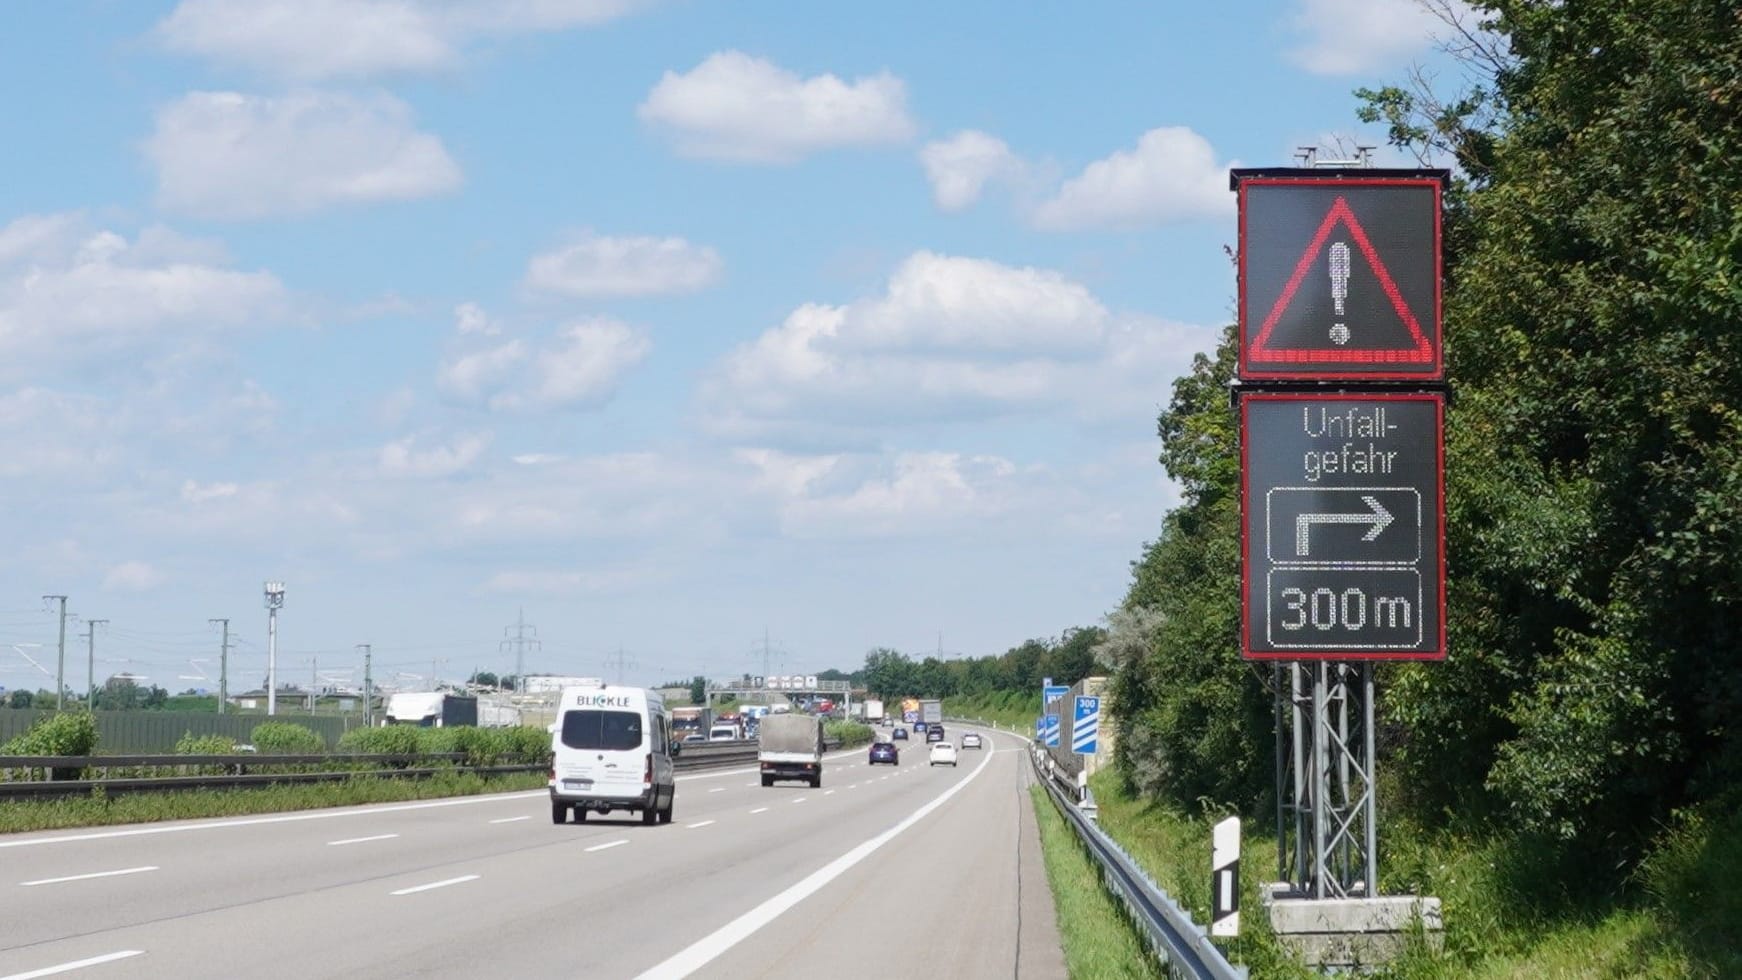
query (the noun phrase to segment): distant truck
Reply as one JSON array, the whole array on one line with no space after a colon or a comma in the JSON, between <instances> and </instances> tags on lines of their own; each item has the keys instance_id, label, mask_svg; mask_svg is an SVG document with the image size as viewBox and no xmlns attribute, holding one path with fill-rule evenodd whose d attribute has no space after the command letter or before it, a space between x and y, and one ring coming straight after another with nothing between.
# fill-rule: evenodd
<instances>
[{"instance_id":1,"label":"distant truck","mask_svg":"<svg viewBox=\"0 0 1742 980\"><path fill-rule=\"evenodd\" d=\"M921 700L919 704L920 708L920 719L928 726L938 725L942 723L942 715L941 700Z\"/></svg>"},{"instance_id":2,"label":"distant truck","mask_svg":"<svg viewBox=\"0 0 1742 980\"><path fill-rule=\"evenodd\" d=\"M434 727L477 726L479 719L478 701L476 697L448 692L409 692L390 694L385 700L382 725L413 725L421 727Z\"/></svg>"},{"instance_id":3,"label":"distant truck","mask_svg":"<svg viewBox=\"0 0 1742 980\"><path fill-rule=\"evenodd\" d=\"M884 717L884 706L882 701L877 699L868 699L863 702L864 720L868 723L874 724L882 721Z\"/></svg>"},{"instance_id":4,"label":"distant truck","mask_svg":"<svg viewBox=\"0 0 1742 980\"><path fill-rule=\"evenodd\" d=\"M824 739L822 719L811 715L791 713L769 715L760 722L758 740L758 757L762 786L771 787L776 780L799 780L808 782L812 788L820 787L822 782L822 760Z\"/></svg>"}]
</instances>

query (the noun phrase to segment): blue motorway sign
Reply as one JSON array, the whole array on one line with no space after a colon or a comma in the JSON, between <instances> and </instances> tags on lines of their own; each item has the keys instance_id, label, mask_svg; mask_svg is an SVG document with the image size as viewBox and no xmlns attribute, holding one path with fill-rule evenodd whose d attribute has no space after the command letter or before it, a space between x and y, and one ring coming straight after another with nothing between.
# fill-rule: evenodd
<instances>
[{"instance_id":1,"label":"blue motorway sign","mask_svg":"<svg viewBox=\"0 0 1742 980\"><path fill-rule=\"evenodd\" d=\"M1075 700L1073 720L1072 752L1084 754L1096 754L1098 745L1098 729L1101 713L1100 696L1077 696Z\"/></svg>"}]
</instances>

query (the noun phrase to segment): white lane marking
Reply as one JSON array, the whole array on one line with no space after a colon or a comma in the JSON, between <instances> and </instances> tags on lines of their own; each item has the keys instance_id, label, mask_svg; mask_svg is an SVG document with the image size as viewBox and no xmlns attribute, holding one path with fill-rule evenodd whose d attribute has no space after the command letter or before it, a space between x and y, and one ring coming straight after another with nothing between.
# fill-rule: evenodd
<instances>
[{"instance_id":1,"label":"white lane marking","mask_svg":"<svg viewBox=\"0 0 1742 980\"><path fill-rule=\"evenodd\" d=\"M687 829L695 829L708 826L717 822L711 819L709 820L701 821L693 824L687 825Z\"/></svg>"},{"instance_id":2,"label":"white lane marking","mask_svg":"<svg viewBox=\"0 0 1742 980\"><path fill-rule=\"evenodd\" d=\"M495 819L488 821L491 824L499 824L529 820L531 816L525 815Z\"/></svg>"},{"instance_id":3,"label":"white lane marking","mask_svg":"<svg viewBox=\"0 0 1742 980\"><path fill-rule=\"evenodd\" d=\"M401 896L477 880L480 876L475 874L462 876L389 892L393 896Z\"/></svg>"},{"instance_id":4,"label":"white lane marking","mask_svg":"<svg viewBox=\"0 0 1742 980\"><path fill-rule=\"evenodd\" d=\"M799 797L791 800L790 802L794 804L798 804L806 801L809 797Z\"/></svg>"},{"instance_id":5,"label":"white lane marking","mask_svg":"<svg viewBox=\"0 0 1742 980\"><path fill-rule=\"evenodd\" d=\"M786 912L856 865L889 841L937 809L972 782L992 760L988 754L974 770L892 827L858 845L802 880L641 974L636 980L677 980L694 973Z\"/></svg>"},{"instance_id":6,"label":"white lane marking","mask_svg":"<svg viewBox=\"0 0 1742 980\"><path fill-rule=\"evenodd\" d=\"M725 787L714 787L709 790L709 793L715 793L724 791Z\"/></svg>"},{"instance_id":7,"label":"white lane marking","mask_svg":"<svg viewBox=\"0 0 1742 980\"><path fill-rule=\"evenodd\" d=\"M629 843L628 839L620 839L584 848L584 851L589 852L601 851L623 845Z\"/></svg>"},{"instance_id":8,"label":"white lane marking","mask_svg":"<svg viewBox=\"0 0 1742 980\"><path fill-rule=\"evenodd\" d=\"M756 814L765 812L770 808L766 807L762 807L754 809L749 813Z\"/></svg>"},{"instance_id":9,"label":"white lane marking","mask_svg":"<svg viewBox=\"0 0 1742 980\"><path fill-rule=\"evenodd\" d=\"M264 825L387 813L533 798L549 798L547 789L526 792L457 798L443 800L353 809L307 812L270 816L140 827L123 830L94 832L19 840L0 840L0 849L92 840L143 836L222 828Z\"/></svg>"},{"instance_id":10,"label":"white lane marking","mask_svg":"<svg viewBox=\"0 0 1742 980\"><path fill-rule=\"evenodd\" d=\"M397 838L400 834L394 833L383 834L370 836L337 840L327 842L327 846L340 846L382 840Z\"/></svg>"},{"instance_id":11,"label":"white lane marking","mask_svg":"<svg viewBox=\"0 0 1742 980\"><path fill-rule=\"evenodd\" d=\"M159 866L142 866L131 868L75 875L20 882L21 886L35 886L132 874L159 870Z\"/></svg>"},{"instance_id":12,"label":"white lane marking","mask_svg":"<svg viewBox=\"0 0 1742 980\"><path fill-rule=\"evenodd\" d=\"M856 784L851 784L846 788L850 790L852 789L856 789L856 788L858 784L854 783Z\"/></svg>"},{"instance_id":13,"label":"white lane marking","mask_svg":"<svg viewBox=\"0 0 1742 980\"><path fill-rule=\"evenodd\" d=\"M125 950L20 973L9 974L0 978L0 980L31 980L127 958L144 954L144 950Z\"/></svg>"},{"instance_id":14,"label":"white lane marking","mask_svg":"<svg viewBox=\"0 0 1742 980\"><path fill-rule=\"evenodd\" d=\"M823 794L824 796L831 795L836 791L832 789L830 790L826 790Z\"/></svg>"}]
</instances>

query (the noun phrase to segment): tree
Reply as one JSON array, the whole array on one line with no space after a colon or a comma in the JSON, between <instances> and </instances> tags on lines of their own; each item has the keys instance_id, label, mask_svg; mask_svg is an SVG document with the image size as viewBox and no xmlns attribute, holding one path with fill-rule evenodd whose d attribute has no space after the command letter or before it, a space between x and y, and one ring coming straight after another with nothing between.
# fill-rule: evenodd
<instances>
[{"instance_id":1,"label":"tree","mask_svg":"<svg viewBox=\"0 0 1742 980\"><path fill-rule=\"evenodd\" d=\"M691 703L697 705L705 705L707 698L707 678L702 675L695 675L688 684Z\"/></svg>"},{"instance_id":2,"label":"tree","mask_svg":"<svg viewBox=\"0 0 1742 980\"><path fill-rule=\"evenodd\" d=\"M1637 843L1668 812L1742 780L1742 666L1733 654L1742 625L1742 372L1742 173L1733 165L1742 149L1742 38L1733 4L1646 0L1548 4L1493 0L1485 5L1506 60L1486 66L1480 91L1442 99L1457 120L1436 122L1424 102L1369 91L1369 109L1393 122L1394 142L1419 149L1455 127L1482 129L1481 138L1446 141L1477 178L1456 187L1448 209L1447 368L1457 396L1447 420L1450 658L1397 670L1382 706L1397 733L1406 803L1422 814L1482 808L1514 825L1571 838Z\"/></svg>"},{"instance_id":3,"label":"tree","mask_svg":"<svg viewBox=\"0 0 1742 980\"><path fill-rule=\"evenodd\" d=\"M468 682L471 684L484 687L495 687L499 686L499 679L495 673L487 671L480 671L474 673Z\"/></svg>"},{"instance_id":4,"label":"tree","mask_svg":"<svg viewBox=\"0 0 1742 980\"><path fill-rule=\"evenodd\" d=\"M31 708L34 698L32 692L22 689L17 689L9 692L7 703L10 708Z\"/></svg>"}]
</instances>

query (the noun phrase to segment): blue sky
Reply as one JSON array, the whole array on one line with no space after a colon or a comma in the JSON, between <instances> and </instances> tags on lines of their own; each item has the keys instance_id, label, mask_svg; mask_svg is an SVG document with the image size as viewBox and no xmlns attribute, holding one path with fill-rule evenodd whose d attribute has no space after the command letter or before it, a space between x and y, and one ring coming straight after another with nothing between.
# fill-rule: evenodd
<instances>
[{"instance_id":1,"label":"blue sky","mask_svg":"<svg viewBox=\"0 0 1742 980\"><path fill-rule=\"evenodd\" d=\"M620 647L635 681L759 670L765 628L786 671L855 666L872 646L977 655L1098 621L1124 595L1130 563L1177 497L1155 460L1154 417L1178 375L1232 315L1234 212L1227 167L1287 164L1297 144L1381 140L1355 122L1352 88L1402 81L1411 65L1435 66L1434 21L1408 0L1279 0L1233 4L756 4L670 0L74 0L13 10L0 54L0 461L7 559L0 567L0 685L47 684L25 657L54 656L55 622L38 596L60 593L97 627L98 678L126 669L178 691L216 673L214 617L232 618L234 687L264 675L263 579L284 579L280 670L356 681L357 643L373 643L384 681L513 668L498 642L522 606L544 644L529 669L597 675Z\"/></svg>"}]
</instances>

